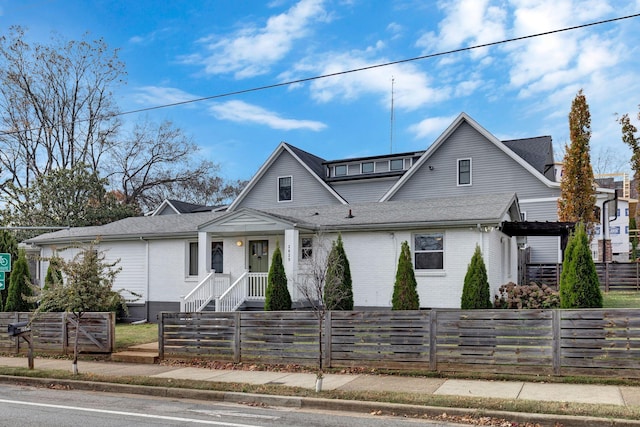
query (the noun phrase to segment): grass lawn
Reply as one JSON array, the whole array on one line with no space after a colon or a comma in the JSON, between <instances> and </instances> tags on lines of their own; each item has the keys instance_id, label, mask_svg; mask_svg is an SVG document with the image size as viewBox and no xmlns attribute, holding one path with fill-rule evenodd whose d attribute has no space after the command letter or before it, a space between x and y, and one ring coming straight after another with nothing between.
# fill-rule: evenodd
<instances>
[{"instance_id":1,"label":"grass lawn","mask_svg":"<svg viewBox=\"0 0 640 427\"><path fill-rule=\"evenodd\" d=\"M610 291L607 293L603 292L603 308L640 308L640 292L626 291Z\"/></svg>"},{"instance_id":2,"label":"grass lawn","mask_svg":"<svg viewBox=\"0 0 640 427\"><path fill-rule=\"evenodd\" d=\"M154 342L158 341L158 324L144 323L146 324L116 324L115 329L115 341L116 351L124 349L134 345Z\"/></svg>"}]
</instances>

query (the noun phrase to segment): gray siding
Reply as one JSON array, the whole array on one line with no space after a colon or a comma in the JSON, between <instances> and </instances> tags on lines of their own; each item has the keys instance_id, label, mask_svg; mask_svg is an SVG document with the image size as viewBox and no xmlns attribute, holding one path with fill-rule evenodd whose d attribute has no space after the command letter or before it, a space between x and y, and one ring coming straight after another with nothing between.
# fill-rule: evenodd
<instances>
[{"instance_id":1,"label":"gray siding","mask_svg":"<svg viewBox=\"0 0 640 427\"><path fill-rule=\"evenodd\" d=\"M527 171L523 167L479 133L464 121L452 134L393 196L391 200L404 200L448 196L458 196L506 192L516 192L519 199L558 197L559 190L547 186ZM457 159L472 158L472 186L457 186ZM433 165L433 171L428 167Z\"/></svg>"},{"instance_id":2,"label":"gray siding","mask_svg":"<svg viewBox=\"0 0 640 427\"><path fill-rule=\"evenodd\" d=\"M374 202L379 201L382 196L397 182L398 178L394 178L390 179L362 180L346 182L340 182L332 183L332 188L344 198L348 203L369 202Z\"/></svg>"},{"instance_id":3,"label":"gray siding","mask_svg":"<svg viewBox=\"0 0 640 427\"><path fill-rule=\"evenodd\" d=\"M526 241L531 248L530 257L530 263L554 263L558 262L560 258L559 251L559 237L539 236L529 236ZM526 213L526 217L527 221L558 221L557 210L557 199L553 198L547 200L539 201L520 200L520 211Z\"/></svg>"},{"instance_id":4,"label":"gray siding","mask_svg":"<svg viewBox=\"0 0 640 427\"><path fill-rule=\"evenodd\" d=\"M283 151L266 172L259 180L238 206L259 209L310 206L332 204L337 204L341 202L334 196L306 169L287 151ZM278 177L292 176L292 202L278 202L277 193Z\"/></svg>"}]
</instances>

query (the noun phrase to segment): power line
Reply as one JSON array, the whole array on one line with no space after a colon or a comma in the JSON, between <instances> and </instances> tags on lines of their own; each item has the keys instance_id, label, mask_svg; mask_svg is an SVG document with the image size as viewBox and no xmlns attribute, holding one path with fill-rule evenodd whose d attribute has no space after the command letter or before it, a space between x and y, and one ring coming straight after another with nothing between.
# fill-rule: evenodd
<instances>
[{"instance_id":1,"label":"power line","mask_svg":"<svg viewBox=\"0 0 640 427\"><path fill-rule=\"evenodd\" d=\"M640 17L640 13L598 21L544 32L486 43L430 54L419 56L342 71L332 73L309 77L234 91L198 98L121 112L103 117L104 118L109 118L145 112L216 99L271 89L328 78L394 65L418 61L472 50L514 42L548 35L571 31L584 28ZM37 128L0 132L0 135L8 135L26 131L34 131L41 128ZM91 119L82 119L76 121L83 122Z\"/></svg>"}]
</instances>

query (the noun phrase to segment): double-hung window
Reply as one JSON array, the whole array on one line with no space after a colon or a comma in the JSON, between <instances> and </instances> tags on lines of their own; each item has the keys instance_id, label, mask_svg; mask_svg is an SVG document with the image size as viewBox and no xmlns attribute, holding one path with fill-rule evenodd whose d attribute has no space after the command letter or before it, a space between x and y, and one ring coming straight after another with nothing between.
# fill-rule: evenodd
<instances>
[{"instance_id":1,"label":"double-hung window","mask_svg":"<svg viewBox=\"0 0 640 427\"><path fill-rule=\"evenodd\" d=\"M288 176L284 177L278 177L278 202L286 202L292 200L292 176Z\"/></svg>"},{"instance_id":2,"label":"double-hung window","mask_svg":"<svg viewBox=\"0 0 640 427\"><path fill-rule=\"evenodd\" d=\"M458 171L457 175L458 177L458 186L466 186L472 184L472 166L471 159L470 158L466 159L459 159L457 163L457 167Z\"/></svg>"},{"instance_id":3,"label":"double-hung window","mask_svg":"<svg viewBox=\"0 0 640 427\"><path fill-rule=\"evenodd\" d=\"M429 233L424 233L414 234L414 268L417 270L427 271L428 270L443 270L444 266L444 233L440 232L431 232Z\"/></svg>"}]
</instances>

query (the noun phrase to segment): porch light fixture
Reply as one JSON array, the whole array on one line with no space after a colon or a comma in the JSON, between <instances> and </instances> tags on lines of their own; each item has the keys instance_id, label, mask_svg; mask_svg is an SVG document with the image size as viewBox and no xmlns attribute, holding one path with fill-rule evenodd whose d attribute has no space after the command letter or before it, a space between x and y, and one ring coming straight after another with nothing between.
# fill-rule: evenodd
<instances>
[{"instance_id":1,"label":"porch light fixture","mask_svg":"<svg viewBox=\"0 0 640 427\"><path fill-rule=\"evenodd\" d=\"M243 242L242 240L238 240L236 243L236 244L238 247L242 247L243 246Z\"/></svg>"}]
</instances>

